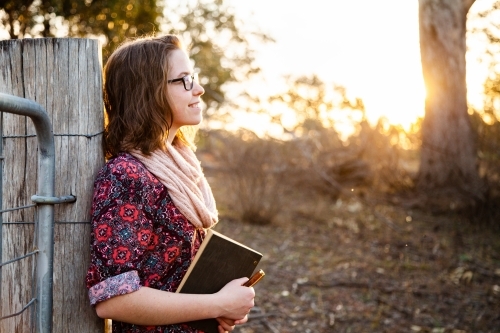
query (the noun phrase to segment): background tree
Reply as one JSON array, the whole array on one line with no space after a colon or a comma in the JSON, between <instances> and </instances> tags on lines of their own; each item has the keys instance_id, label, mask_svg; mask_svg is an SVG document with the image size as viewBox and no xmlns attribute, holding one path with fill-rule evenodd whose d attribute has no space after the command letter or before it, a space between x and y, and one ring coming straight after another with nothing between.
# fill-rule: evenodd
<instances>
[{"instance_id":1,"label":"background tree","mask_svg":"<svg viewBox=\"0 0 500 333\"><path fill-rule=\"evenodd\" d=\"M184 41L191 50L191 55L201 73L201 82L206 91L204 99L208 107L205 111L207 116L212 117L218 116L218 107L225 102L224 86L233 82L240 81L259 71L250 43L271 41L271 39L253 26L245 25L234 15L233 9L222 0L204 0L184 2L176 2L149 0L42 0L38 1L16 0L0 0L0 18L4 28L9 32L10 38L67 36L74 37L98 37L104 40L103 55L104 63L112 50L127 37L134 37L161 31L181 34Z\"/></svg>"},{"instance_id":2,"label":"background tree","mask_svg":"<svg viewBox=\"0 0 500 333\"><path fill-rule=\"evenodd\" d=\"M146 34L159 30L159 20L162 16L156 0L125 0L84 1L68 0L43 0L39 1L13 0L0 1L0 6L3 10L1 21L3 25L9 32L10 38L39 37L52 37L64 34L63 30L67 30L67 35L75 37L104 36L106 40L106 53L114 48L126 37Z\"/></svg>"},{"instance_id":3,"label":"background tree","mask_svg":"<svg viewBox=\"0 0 500 333\"><path fill-rule=\"evenodd\" d=\"M364 104L361 98L349 98L346 88L340 85L334 85L330 88L316 75L310 76L286 77L288 90L270 97L268 101L272 104L280 104L286 106L286 109L290 111L295 121L289 126L284 126L284 131L295 136L307 135L311 131L321 130L326 128L333 129L341 124L345 125L344 130L348 127L356 127L365 117L365 109ZM283 125L286 113L283 109L271 107L272 113L272 121Z\"/></svg>"},{"instance_id":4,"label":"background tree","mask_svg":"<svg viewBox=\"0 0 500 333\"><path fill-rule=\"evenodd\" d=\"M419 17L421 56L423 74L427 92L427 96L425 104L425 115L422 125L422 137L421 162L417 184L418 188L426 190L433 189L457 189L476 199L481 199L484 191L478 171L476 138L469 118L466 94L466 66L465 62L466 44L466 22L467 14L474 0L419 0Z\"/></svg>"},{"instance_id":5,"label":"background tree","mask_svg":"<svg viewBox=\"0 0 500 333\"><path fill-rule=\"evenodd\" d=\"M500 212L498 208L498 200L500 193L500 78L500 1L496 0L488 8L470 13L468 28L470 37L485 43L479 44L476 48L477 60L489 69L483 88L483 104L473 107L472 122L478 138L478 156L481 173L488 183L488 193L489 199L482 211L482 218L498 224ZM484 48L479 49L479 45Z\"/></svg>"}]
</instances>

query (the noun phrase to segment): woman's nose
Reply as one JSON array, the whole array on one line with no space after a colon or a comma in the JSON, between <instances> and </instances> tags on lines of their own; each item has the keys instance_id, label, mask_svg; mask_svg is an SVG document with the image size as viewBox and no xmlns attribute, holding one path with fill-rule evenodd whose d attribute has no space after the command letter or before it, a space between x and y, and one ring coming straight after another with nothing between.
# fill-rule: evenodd
<instances>
[{"instance_id":1,"label":"woman's nose","mask_svg":"<svg viewBox=\"0 0 500 333\"><path fill-rule=\"evenodd\" d=\"M202 95L206 92L205 91L203 87L197 82L195 80L193 90L193 94L197 96Z\"/></svg>"}]
</instances>

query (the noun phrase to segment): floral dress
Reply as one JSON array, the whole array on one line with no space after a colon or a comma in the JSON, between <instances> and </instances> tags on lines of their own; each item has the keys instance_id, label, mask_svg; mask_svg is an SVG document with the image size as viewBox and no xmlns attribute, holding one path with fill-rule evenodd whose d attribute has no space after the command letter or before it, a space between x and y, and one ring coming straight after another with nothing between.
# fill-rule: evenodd
<instances>
[{"instance_id":1,"label":"floral dress","mask_svg":"<svg viewBox=\"0 0 500 333\"><path fill-rule=\"evenodd\" d=\"M95 179L92 207L91 261L86 280L91 306L115 296L133 292L143 286L171 292L175 292L201 243L205 232L196 229L176 208L165 186L136 159L128 153L122 153L116 157L108 161ZM128 333L160 332L165 333L201 333L185 324L161 326L142 326L113 321L113 332Z\"/></svg>"}]
</instances>

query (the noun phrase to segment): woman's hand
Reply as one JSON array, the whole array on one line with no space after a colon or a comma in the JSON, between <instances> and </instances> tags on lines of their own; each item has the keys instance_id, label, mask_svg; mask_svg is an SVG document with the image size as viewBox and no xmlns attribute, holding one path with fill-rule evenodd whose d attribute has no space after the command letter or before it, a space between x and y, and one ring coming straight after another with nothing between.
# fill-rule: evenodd
<instances>
[{"instance_id":1,"label":"woman's hand","mask_svg":"<svg viewBox=\"0 0 500 333\"><path fill-rule=\"evenodd\" d=\"M220 290L217 294L220 311L220 315L216 316L225 322L228 326L232 326L246 322L249 318L247 316L254 304L255 290L251 287L246 287L241 285L249 279L247 278L240 278L230 282ZM228 319L233 320L233 325L228 325L232 323L225 321Z\"/></svg>"},{"instance_id":2,"label":"woman's hand","mask_svg":"<svg viewBox=\"0 0 500 333\"><path fill-rule=\"evenodd\" d=\"M218 328L219 329L219 333L225 333L233 331L236 325L246 323L248 320L248 315L246 315L243 319L239 320L234 320L226 318L216 318L216 319L219 323L220 324Z\"/></svg>"},{"instance_id":3,"label":"woman's hand","mask_svg":"<svg viewBox=\"0 0 500 333\"><path fill-rule=\"evenodd\" d=\"M235 321L230 319L224 318L217 318L215 319L219 322L218 331L219 329L219 333L225 333L233 331L235 327Z\"/></svg>"}]
</instances>

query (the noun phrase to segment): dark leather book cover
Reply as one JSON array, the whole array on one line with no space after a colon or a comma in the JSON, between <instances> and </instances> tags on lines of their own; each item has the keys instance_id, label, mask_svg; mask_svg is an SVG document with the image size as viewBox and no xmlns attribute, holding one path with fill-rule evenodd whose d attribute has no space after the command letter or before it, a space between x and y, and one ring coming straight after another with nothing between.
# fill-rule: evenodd
<instances>
[{"instance_id":1,"label":"dark leather book cover","mask_svg":"<svg viewBox=\"0 0 500 333\"><path fill-rule=\"evenodd\" d=\"M181 293L200 294L210 294L215 293L222 289L227 283L235 279L245 277L250 277L261 259L262 254L236 241L213 230L208 229L205 238L193 260L177 291ZM214 319L197 320L188 323L188 324L207 333L217 333L218 322Z\"/></svg>"}]
</instances>

